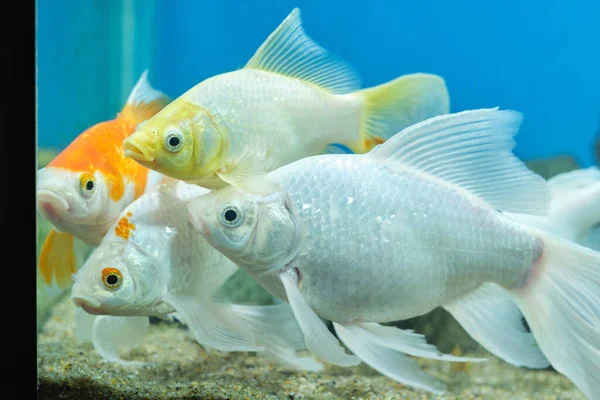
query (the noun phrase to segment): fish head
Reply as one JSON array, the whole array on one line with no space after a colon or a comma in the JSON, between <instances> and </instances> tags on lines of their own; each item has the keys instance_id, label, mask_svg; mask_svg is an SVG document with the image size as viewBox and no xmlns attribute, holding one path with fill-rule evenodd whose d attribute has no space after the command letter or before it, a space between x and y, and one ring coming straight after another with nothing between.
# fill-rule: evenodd
<instances>
[{"instance_id":1,"label":"fish head","mask_svg":"<svg viewBox=\"0 0 600 400\"><path fill-rule=\"evenodd\" d=\"M140 246L133 245L130 241L116 241L111 239L103 241L92 253L85 263L74 276L71 297L75 304L90 314L124 316L161 314L161 297L166 287L166 280L160 272L160 260Z\"/></svg>"},{"instance_id":2,"label":"fish head","mask_svg":"<svg viewBox=\"0 0 600 400\"><path fill-rule=\"evenodd\" d=\"M110 199L108 195L107 183L100 171L80 171L52 166L48 166L37 171L36 205L39 212L46 219L59 231L69 232L79 237L85 238L97 233L101 235L105 233L114 220L110 215Z\"/></svg>"},{"instance_id":3,"label":"fish head","mask_svg":"<svg viewBox=\"0 0 600 400\"><path fill-rule=\"evenodd\" d=\"M223 147L223 136L212 116L206 109L180 99L170 104L151 118L138 125L135 132L123 141L124 154L144 166L173 178L188 182L214 173L221 165L221 151Z\"/></svg>"},{"instance_id":4,"label":"fish head","mask_svg":"<svg viewBox=\"0 0 600 400\"><path fill-rule=\"evenodd\" d=\"M279 269L287 264L296 254L298 247L298 227L287 196L284 192L273 192L269 194L253 194L233 186L226 187L192 199L187 205L189 218L192 224L212 246L235 263L251 273L263 273Z\"/></svg>"}]
</instances>

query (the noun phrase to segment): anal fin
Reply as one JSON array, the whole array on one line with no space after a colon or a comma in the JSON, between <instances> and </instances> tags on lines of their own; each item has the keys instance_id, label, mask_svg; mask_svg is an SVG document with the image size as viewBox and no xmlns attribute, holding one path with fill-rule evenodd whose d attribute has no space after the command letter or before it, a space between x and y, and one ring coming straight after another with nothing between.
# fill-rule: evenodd
<instances>
[{"instance_id":1,"label":"anal fin","mask_svg":"<svg viewBox=\"0 0 600 400\"><path fill-rule=\"evenodd\" d=\"M503 289L495 284L486 283L471 293L466 295L447 304L443 305L470 335L474 339L479 342L482 346L492 353L513 365L534 368L544 368L550 365L539 347L532 333L527 332L522 322L522 314L517 306Z\"/></svg>"},{"instance_id":2,"label":"anal fin","mask_svg":"<svg viewBox=\"0 0 600 400\"><path fill-rule=\"evenodd\" d=\"M443 354L433 345L427 343L424 335L389 326L385 326L375 323L359 323L346 327L346 329L354 331L362 337L383 347L400 352L419 357L445 361L460 362L480 362L487 360L483 358L479 358L461 357L450 354Z\"/></svg>"},{"instance_id":3,"label":"anal fin","mask_svg":"<svg viewBox=\"0 0 600 400\"><path fill-rule=\"evenodd\" d=\"M359 325L351 325L345 326L335 322L333 324L338 335L343 342L363 361L368 365L382 374L401 383L417 388L423 389L434 393L441 394L446 391L446 385L436 380L432 377L426 374L420 367L417 362L401 352L396 351L382 345L372 340L372 335Z\"/></svg>"}]
</instances>

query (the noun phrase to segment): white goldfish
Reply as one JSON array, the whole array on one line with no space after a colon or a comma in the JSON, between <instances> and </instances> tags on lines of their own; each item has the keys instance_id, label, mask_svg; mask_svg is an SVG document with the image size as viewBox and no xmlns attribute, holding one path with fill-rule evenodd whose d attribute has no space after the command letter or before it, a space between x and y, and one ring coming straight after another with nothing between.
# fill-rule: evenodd
<instances>
[{"instance_id":1,"label":"white goldfish","mask_svg":"<svg viewBox=\"0 0 600 400\"><path fill-rule=\"evenodd\" d=\"M295 350L304 349L303 338L287 303L270 306L247 306L223 303L214 299L216 292L226 280L238 270L237 266L208 244L188 221L185 201L209 191L204 188L179 182L171 182L160 189L143 195L124 210L117 221L75 276L71 297L76 304L90 314L120 316L120 318L99 318L94 322L93 339L96 348L105 358L118 361L118 349L124 346L123 340L132 341L143 335L149 322L139 316L156 316L166 318L174 314L190 328L199 343L210 348L226 351L256 351L292 368L318 370L323 366L310 358L297 357Z\"/></svg>"},{"instance_id":2,"label":"white goldfish","mask_svg":"<svg viewBox=\"0 0 600 400\"><path fill-rule=\"evenodd\" d=\"M147 167L171 177L212 189L231 184L241 187L254 187L261 181L252 178L290 162L324 152L344 152L337 144L344 145L356 153L363 153L405 127L430 117L449 112L449 96L444 80L437 75L425 74L406 75L376 87L360 90L360 77L350 66L322 48L306 35L301 24L300 11L296 8L266 40L243 68L206 79L190 89L153 117L138 126L137 131L123 142L125 155Z\"/></svg>"},{"instance_id":3,"label":"white goldfish","mask_svg":"<svg viewBox=\"0 0 600 400\"><path fill-rule=\"evenodd\" d=\"M169 102L169 97L150 86L147 77L148 71L144 71L130 94L124 107L115 119L98 123L82 133L45 167L37 171L37 210L54 226L43 245L40 255L39 265L41 276L46 284L51 285L54 278L61 289L70 286L72 274L76 271L81 254L77 249L77 239L91 246L96 246L124 208L162 179L161 175L144 167L124 156L122 140L134 132L136 125L153 115Z\"/></svg>"},{"instance_id":4,"label":"white goldfish","mask_svg":"<svg viewBox=\"0 0 600 400\"><path fill-rule=\"evenodd\" d=\"M273 186L280 189L267 195L249 192L230 186L189 201L190 220L212 245L256 278L267 290L289 302L303 332L306 346L317 357L337 365L354 365L361 360L383 374L407 385L443 393L445 385L426 375L408 355L446 359L425 342L422 336L378 324L419 316L441 305L484 347L513 365L540 368L551 365L566 376L590 399L600 391L600 254L547 231L518 222L504 213L543 215L548 213L551 193L545 180L529 170L511 151L522 117L518 112L483 109L436 117L408 127L372 151L362 155L324 155L307 158L280 168L268 174ZM340 339L355 355L346 354L318 316L331 320ZM531 334L522 325L520 309L528 322Z\"/></svg>"}]
</instances>

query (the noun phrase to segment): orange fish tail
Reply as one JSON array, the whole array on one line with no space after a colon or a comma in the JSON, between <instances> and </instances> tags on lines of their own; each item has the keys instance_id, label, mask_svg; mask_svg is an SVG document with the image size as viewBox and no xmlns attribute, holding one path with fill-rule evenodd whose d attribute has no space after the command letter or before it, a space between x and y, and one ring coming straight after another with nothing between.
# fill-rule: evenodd
<instances>
[{"instance_id":1,"label":"orange fish tail","mask_svg":"<svg viewBox=\"0 0 600 400\"><path fill-rule=\"evenodd\" d=\"M72 281L71 277L76 271L76 260L73 235L65 232L58 232L53 229L47 237L40 252L39 265L40 274L46 285L51 286L54 278L59 288L65 289L71 286Z\"/></svg>"}]
</instances>

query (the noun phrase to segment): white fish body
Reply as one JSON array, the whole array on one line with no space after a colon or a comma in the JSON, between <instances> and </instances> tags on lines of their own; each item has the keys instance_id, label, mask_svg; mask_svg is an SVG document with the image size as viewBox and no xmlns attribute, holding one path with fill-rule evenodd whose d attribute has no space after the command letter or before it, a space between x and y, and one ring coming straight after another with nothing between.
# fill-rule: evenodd
<instances>
[{"instance_id":1,"label":"white fish body","mask_svg":"<svg viewBox=\"0 0 600 400\"><path fill-rule=\"evenodd\" d=\"M295 164L295 168L281 169L280 181L290 196L304 236L303 244L293 262L300 274L302 295L319 315L335 321L385 322L405 319L420 315L479 286L483 282L495 282L509 288L516 287L527 278L533 261L541 255L543 246L539 239L489 206L446 185L436 184L422 174L406 171L390 174L388 167L366 157L355 155L340 160L335 156L324 156L314 160L306 159Z\"/></svg>"},{"instance_id":2,"label":"white fish body","mask_svg":"<svg viewBox=\"0 0 600 400\"><path fill-rule=\"evenodd\" d=\"M91 314L117 316L94 321L94 340L96 348L110 359L116 360L114 348L122 347L123 335L115 335L115 331L136 336L145 331L139 327L148 323L133 316L156 316L166 318L174 315L189 327L198 342L205 346L224 351L257 351L293 368L317 370L322 367L313 360L296 356L295 351L304 347L301 336L288 304L269 306L246 306L222 303L214 299L214 295L226 280L238 270L237 266L213 248L189 223L185 202L194 197L207 193L208 189L180 182L171 182L158 190L145 194L124 210L117 221L77 274L71 295L75 303Z\"/></svg>"},{"instance_id":3,"label":"white fish body","mask_svg":"<svg viewBox=\"0 0 600 400\"><path fill-rule=\"evenodd\" d=\"M306 158L272 172L270 178L280 189L266 196L232 187L194 199L188 205L191 221L214 246L256 278L266 288L289 302L303 332L307 348L321 358L337 365L354 365L359 359L386 375L406 384L441 393L446 387L426 375L404 353L425 357L453 360L452 356L442 355L416 334L377 324L418 316L440 305L447 309L475 339L491 352L515 365L539 368L551 365L568 376L587 396L600 390L600 378L592 372L600 369L600 309L600 254L542 230L515 221L502 213L547 215L550 201L549 186L511 153L521 118L518 113L493 109L471 111L433 118L407 128L366 155L326 155ZM337 334L356 356L346 356L317 316L333 320ZM529 323L531 334L522 326L520 309ZM560 351L561 343L573 343L569 352Z\"/></svg>"}]
</instances>

